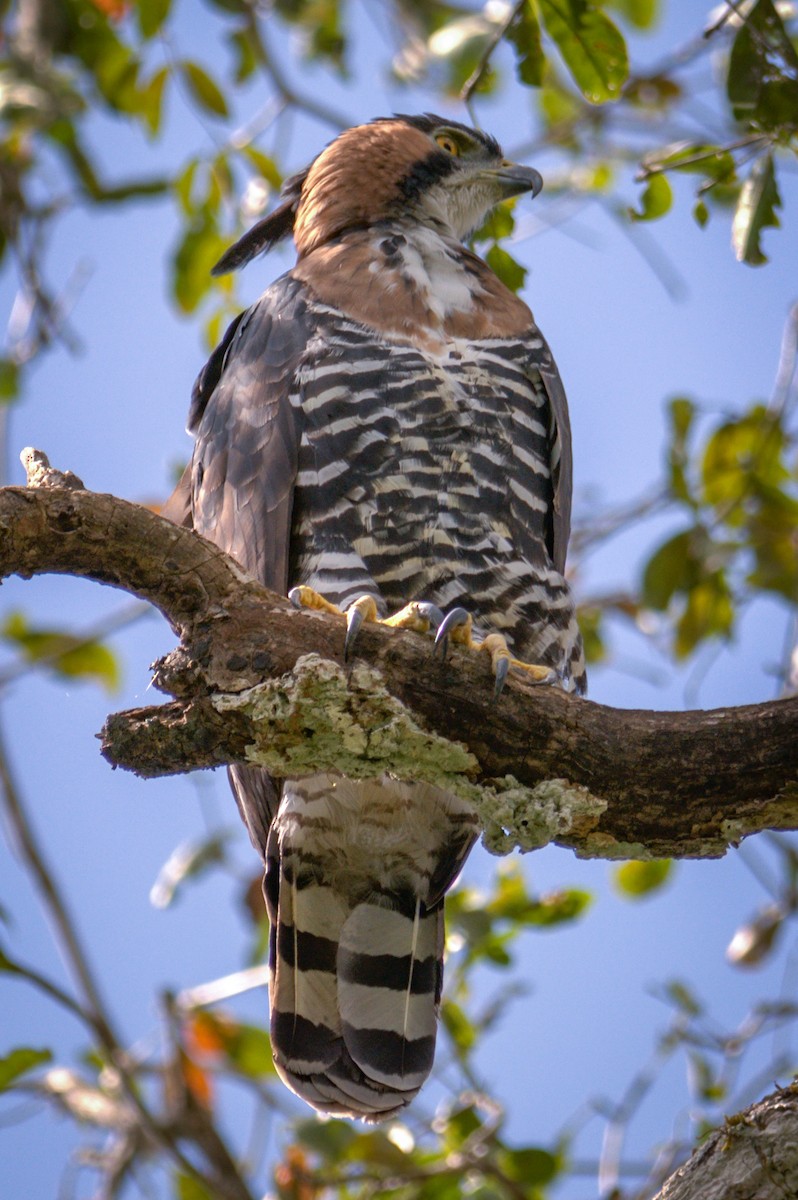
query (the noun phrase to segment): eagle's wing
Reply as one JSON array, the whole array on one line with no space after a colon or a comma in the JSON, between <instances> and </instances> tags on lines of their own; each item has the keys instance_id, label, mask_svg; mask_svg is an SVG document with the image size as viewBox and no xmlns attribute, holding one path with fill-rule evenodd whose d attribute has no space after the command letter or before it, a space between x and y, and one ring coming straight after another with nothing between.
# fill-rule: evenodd
<instances>
[{"instance_id":1,"label":"eagle's wing","mask_svg":"<svg viewBox=\"0 0 798 1200\"><path fill-rule=\"evenodd\" d=\"M550 434L551 455L550 460L552 487L553 491L549 552L555 569L564 575L570 531L573 477L571 429L566 396L559 372L547 343L543 339L543 351L539 364L540 375L549 401L551 419Z\"/></svg>"},{"instance_id":2,"label":"eagle's wing","mask_svg":"<svg viewBox=\"0 0 798 1200\"><path fill-rule=\"evenodd\" d=\"M196 438L191 470L193 528L214 541L260 581L282 594L287 588L291 521L300 436L300 409L291 405L290 394L298 365L314 332L306 308L304 286L286 275L269 288L254 306L234 321L195 384L189 426Z\"/></svg>"},{"instance_id":3,"label":"eagle's wing","mask_svg":"<svg viewBox=\"0 0 798 1200\"><path fill-rule=\"evenodd\" d=\"M566 397L557 367L547 343L533 323L523 340L525 347L525 373L532 392L525 399L514 389L512 404L518 406L518 418L513 425L513 438L518 456L524 464L536 461L548 467L548 479L533 468L528 475L528 491L534 498L534 509L545 511L544 528L530 523L530 500L523 503L510 499L512 542L525 561L541 563L541 531L549 560L559 574L563 575L570 530L572 474L571 431Z\"/></svg>"},{"instance_id":4,"label":"eagle's wing","mask_svg":"<svg viewBox=\"0 0 798 1200\"><path fill-rule=\"evenodd\" d=\"M287 275L276 281L254 306L234 320L198 378L193 391L188 430L196 436L193 458L163 512L175 522L191 526L236 559L247 572L281 594L287 590L292 512L301 428L301 411L290 402L298 366L313 335L313 324L307 312L304 285ZM259 768L236 766L228 771L238 805L255 847L265 857L269 825L279 802L279 785Z\"/></svg>"}]
</instances>

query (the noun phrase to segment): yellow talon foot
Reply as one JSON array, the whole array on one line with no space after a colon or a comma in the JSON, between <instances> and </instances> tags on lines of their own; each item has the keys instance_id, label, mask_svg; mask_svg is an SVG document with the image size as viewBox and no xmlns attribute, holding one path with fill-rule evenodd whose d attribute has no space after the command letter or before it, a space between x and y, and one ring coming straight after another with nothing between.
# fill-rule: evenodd
<instances>
[{"instance_id":1,"label":"yellow talon foot","mask_svg":"<svg viewBox=\"0 0 798 1200\"><path fill-rule=\"evenodd\" d=\"M471 615L464 609L457 608L448 613L440 625L436 637L436 651L440 645L445 656L448 640L473 650L485 651L490 654L495 683L493 696L498 697L503 689L510 667L522 669L534 683L549 684L557 682L559 677L556 671L543 665L527 663L511 656L504 635L496 633L487 635L481 642L477 643L473 639Z\"/></svg>"},{"instance_id":2,"label":"yellow talon foot","mask_svg":"<svg viewBox=\"0 0 798 1200\"><path fill-rule=\"evenodd\" d=\"M498 697L502 691L510 666L524 671L533 683L540 684L551 684L558 681L557 671L539 664L526 663L511 656L504 636L500 634L488 634L477 648L489 652L495 681L494 696Z\"/></svg>"},{"instance_id":3,"label":"yellow talon foot","mask_svg":"<svg viewBox=\"0 0 798 1200\"><path fill-rule=\"evenodd\" d=\"M343 611L337 606L328 601L324 596L308 586L303 585L292 588L288 594L288 598L297 609L308 608L313 610L326 612L343 617Z\"/></svg>"},{"instance_id":4,"label":"yellow talon foot","mask_svg":"<svg viewBox=\"0 0 798 1200\"><path fill-rule=\"evenodd\" d=\"M380 622L391 627L406 629L419 633L427 633L432 628L438 629L443 619L443 614L435 605L425 602L412 601L393 615L384 619Z\"/></svg>"}]
</instances>

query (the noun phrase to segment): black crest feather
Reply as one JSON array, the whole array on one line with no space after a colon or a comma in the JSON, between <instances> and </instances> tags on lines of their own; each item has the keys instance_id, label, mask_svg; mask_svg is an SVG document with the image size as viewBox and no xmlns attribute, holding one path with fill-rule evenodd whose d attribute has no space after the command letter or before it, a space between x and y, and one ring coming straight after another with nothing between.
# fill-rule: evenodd
<instances>
[{"instance_id":1,"label":"black crest feather","mask_svg":"<svg viewBox=\"0 0 798 1200\"><path fill-rule=\"evenodd\" d=\"M271 213L259 221L225 252L212 269L212 275L223 275L239 269L261 254L266 253L292 233L303 184L308 172L308 168L286 181L280 193L282 203Z\"/></svg>"}]
</instances>

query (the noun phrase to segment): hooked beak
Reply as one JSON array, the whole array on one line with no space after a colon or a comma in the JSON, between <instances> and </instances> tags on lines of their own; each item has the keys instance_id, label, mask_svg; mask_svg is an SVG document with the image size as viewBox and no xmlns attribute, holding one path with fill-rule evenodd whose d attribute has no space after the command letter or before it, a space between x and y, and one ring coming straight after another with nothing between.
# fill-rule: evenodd
<instances>
[{"instance_id":1,"label":"hooked beak","mask_svg":"<svg viewBox=\"0 0 798 1200\"><path fill-rule=\"evenodd\" d=\"M501 166L485 173L501 187L505 198L528 192L532 193L533 198L537 196L543 186L543 180L539 172L533 168L506 161Z\"/></svg>"}]
</instances>

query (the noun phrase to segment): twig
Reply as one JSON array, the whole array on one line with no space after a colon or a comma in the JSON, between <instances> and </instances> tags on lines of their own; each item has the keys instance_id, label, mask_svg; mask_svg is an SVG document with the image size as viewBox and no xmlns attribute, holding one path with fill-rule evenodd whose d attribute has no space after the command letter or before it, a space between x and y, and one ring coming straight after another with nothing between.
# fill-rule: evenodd
<instances>
[{"instance_id":1,"label":"twig","mask_svg":"<svg viewBox=\"0 0 798 1200\"><path fill-rule=\"evenodd\" d=\"M285 103L301 110L339 132L355 123L347 116L298 91L290 84L269 47L260 24L257 19L255 6L247 5L245 11L245 18L254 51L262 66L271 78L272 82Z\"/></svg>"},{"instance_id":2,"label":"twig","mask_svg":"<svg viewBox=\"0 0 798 1200\"><path fill-rule=\"evenodd\" d=\"M459 98L468 108L474 92L479 85L486 70L493 54L524 6L527 0L517 0L516 4L511 8L509 13L499 25L487 44L477 65L462 87Z\"/></svg>"},{"instance_id":3,"label":"twig","mask_svg":"<svg viewBox=\"0 0 798 1200\"><path fill-rule=\"evenodd\" d=\"M55 928L57 940L84 996L85 1014L94 1029L103 1048L124 1086L129 1100L137 1110L142 1128L153 1140L169 1153L177 1164L193 1178L213 1190L215 1195L239 1198L250 1196L243 1185L239 1188L229 1187L224 1179L209 1180L182 1152L175 1137L161 1126L145 1105L138 1088L128 1069L122 1043L115 1030L79 937L67 903L60 890L42 849L38 844L14 779L0 729L0 800L21 859L41 894L45 910Z\"/></svg>"}]
</instances>

